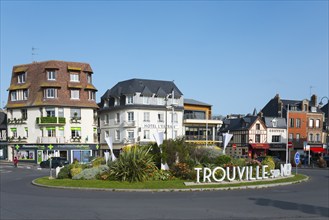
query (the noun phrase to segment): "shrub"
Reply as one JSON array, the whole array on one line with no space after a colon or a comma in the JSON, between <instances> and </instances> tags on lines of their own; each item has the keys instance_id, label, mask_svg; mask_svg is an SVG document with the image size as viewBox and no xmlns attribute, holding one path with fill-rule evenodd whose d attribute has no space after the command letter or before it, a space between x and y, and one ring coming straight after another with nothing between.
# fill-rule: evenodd
<instances>
[{"instance_id":1,"label":"shrub","mask_svg":"<svg viewBox=\"0 0 329 220\"><path fill-rule=\"evenodd\" d=\"M82 172L82 168L80 167L78 167L74 168L76 167L72 168L70 171L70 176L71 174L72 178L76 175Z\"/></svg>"},{"instance_id":2,"label":"shrub","mask_svg":"<svg viewBox=\"0 0 329 220\"><path fill-rule=\"evenodd\" d=\"M174 176L178 178L185 179L192 179L195 174L193 174L192 170L190 168L187 163L177 163L173 165L171 171L173 175Z\"/></svg>"},{"instance_id":3,"label":"shrub","mask_svg":"<svg viewBox=\"0 0 329 220\"><path fill-rule=\"evenodd\" d=\"M155 171L153 176L152 180L160 180L165 181L174 179L174 177L171 173L170 171L163 170L159 170L159 169Z\"/></svg>"},{"instance_id":4,"label":"shrub","mask_svg":"<svg viewBox=\"0 0 329 220\"><path fill-rule=\"evenodd\" d=\"M270 156L266 156L262 162L261 164L263 165L267 165L268 167L266 168L266 172L270 173L270 169L271 170L275 169L275 163L272 157Z\"/></svg>"},{"instance_id":5,"label":"shrub","mask_svg":"<svg viewBox=\"0 0 329 220\"><path fill-rule=\"evenodd\" d=\"M221 155L216 158L215 159L214 163L218 166L222 166L231 162L232 160L232 158L230 156L226 155Z\"/></svg>"},{"instance_id":6,"label":"shrub","mask_svg":"<svg viewBox=\"0 0 329 220\"><path fill-rule=\"evenodd\" d=\"M105 158L103 157L99 157L95 158L92 162L92 167L98 167L98 166L106 164Z\"/></svg>"},{"instance_id":7,"label":"shrub","mask_svg":"<svg viewBox=\"0 0 329 220\"><path fill-rule=\"evenodd\" d=\"M119 158L115 161L110 164L110 175L116 180L122 181L137 182L141 182L150 179L150 173L157 169L154 162L153 163L153 158L151 154L148 154L149 149L142 147L138 146L134 146L128 149L127 149L121 153Z\"/></svg>"},{"instance_id":8,"label":"shrub","mask_svg":"<svg viewBox=\"0 0 329 220\"><path fill-rule=\"evenodd\" d=\"M71 177L70 173L70 169L69 165L67 165L63 167L58 174L58 177L56 178L61 179L67 179L65 178L70 179Z\"/></svg>"},{"instance_id":9,"label":"shrub","mask_svg":"<svg viewBox=\"0 0 329 220\"><path fill-rule=\"evenodd\" d=\"M73 176L72 179L77 180L81 179L86 180L98 179L97 178L97 176L106 172L110 169L109 168L107 165L100 165L100 166L87 169L82 170L81 172ZM74 169L78 169L80 168L76 168Z\"/></svg>"}]
</instances>

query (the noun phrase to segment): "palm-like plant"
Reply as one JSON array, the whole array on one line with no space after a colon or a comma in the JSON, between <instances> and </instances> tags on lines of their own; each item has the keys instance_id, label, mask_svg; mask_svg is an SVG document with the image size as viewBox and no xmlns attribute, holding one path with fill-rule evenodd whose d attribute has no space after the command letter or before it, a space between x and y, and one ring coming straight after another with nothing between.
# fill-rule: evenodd
<instances>
[{"instance_id":1,"label":"palm-like plant","mask_svg":"<svg viewBox=\"0 0 329 220\"><path fill-rule=\"evenodd\" d=\"M115 179L121 181L138 182L142 182L147 180L151 178L153 173L157 170L157 168L153 160L153 156L147 152L150 150L143 147L137 146L129 148L122 152L117 160L110 164L110 175Z\"/></svg>"}]
</instances>

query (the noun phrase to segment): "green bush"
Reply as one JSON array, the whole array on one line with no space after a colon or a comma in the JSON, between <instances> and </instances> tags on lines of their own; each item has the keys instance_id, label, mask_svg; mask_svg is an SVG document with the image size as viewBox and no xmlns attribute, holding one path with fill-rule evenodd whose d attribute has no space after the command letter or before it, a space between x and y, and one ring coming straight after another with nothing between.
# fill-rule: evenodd
<instances>
[{"instance_id":1,"label":"green bush","mask_svg":"<svg viewBox=\"0 0 329 220\"><path fill-rule=\"evenodd\" d=\"M196 174L193 173L191 169L188 165L187 163L177 163L172 166L171 171L173 175L174 176L181 179L192 179Z\"/></svg>"},{"instance_id":2,"label":"green bush","mask_svg":"<svg viewBox=\"0 0 329 220\"><path fill-rule=\"evenodd\" d=\"M99 157L95 158L92 162L92 167L98 167L98 166L106 164L105 158L103 157Z\"/></svg>"},{"instance_id":3,"label":"green bush","mask_svg":"<svg viewBox=\"0 0 329 220\"><path fill-rule=\"evenodd\" d=\"M70 170L70 174L72 177L72 178L76 175L82 172L82 168L80 167L75 167Z\"/></svg>"},{"instance_id":4,"label":"green bush","mask_svg":"<svg viewBox=\"0 0 329 220\"><path fill-rule=\"evenodd\" d=\"M138 146L134 146L124 150L120 155L118 159L110 164L110 175L116 180L122 181L137 182L142 182L150 179L152 175L151 175L157 168L154 163L152 155L148 153L150 150L143 147Z\"/></svg>"},{"instance_id":5,"label":"green bush","mask_svg":"<svg viewBox=\"0 0 329 220\"><path fill-rule=\"evenodd\" d=\"M98 176L108 171L109 171L109 167L106 165L100 165L100 166L87 169L82 170L81 172L73 176L72 179L77 180L81 180L79 179L86 180L90 180L99 178ZM72 168L75 169L80 169L78 168Z\"/></svg>"},{"instance_id":6,"label":"green bush","mask_svg":"<svg viewBox=\"0 0 329 220\"><path fill-rule=\"evenodd\" d=\"M61 179L70 179L71 177L70 173L70 169L69 165L67 165L63 167L58 174L58 177L56 178Z\"/></svg>"},{"instance_id":7,"label":"green bush","mask_svg":"<svg viewBox=\"0 0 329 220\"><path fill-rule=\"evenodd\" d=\"M266 172L270 173L270 169L271 170L275 169L275 163L272 157L270 156L266 156L262 162L261 164L263 165L267 165L268 167L266 168Z\"/></svg>"},{"instance_id":8,"label":"green bush","mask_svg":"<svg viewBox=\"0 0 329 220\"><path fill-rule=\"evenodd\" d=\"M215 159L214 164L218 166L224 166L224 165L229 163L233 160L232 159L230 156L226 155L221 155L216 158Z\"/></svg>"}]
</instances>

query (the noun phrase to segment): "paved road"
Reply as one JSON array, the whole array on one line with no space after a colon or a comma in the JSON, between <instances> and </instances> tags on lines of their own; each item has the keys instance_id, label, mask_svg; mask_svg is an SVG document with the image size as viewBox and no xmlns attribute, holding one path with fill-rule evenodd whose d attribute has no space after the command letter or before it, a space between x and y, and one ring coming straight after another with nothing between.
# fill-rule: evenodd
<instances>
[{"instance_id":1,"label":"paved road","mask_svg":"<svg viewBox=\"0 0 329 220\"><path fill-rule=\"evenodd\" d=\"M221 191L191 192L118 192L53 189L38 187L31 184L32 180L40 176L44 176L49 174L48 170L37 170L34 166L30 169L26 167L16 168L6 165L0 165L0 172L0 216L0 220L13 219L84 219L174 219L300 219L329 219L329 170L299 170L299 172L309 175L311 179L307 182L303 183L264 189L237 190Z\"/></svg>"}]
</instances>

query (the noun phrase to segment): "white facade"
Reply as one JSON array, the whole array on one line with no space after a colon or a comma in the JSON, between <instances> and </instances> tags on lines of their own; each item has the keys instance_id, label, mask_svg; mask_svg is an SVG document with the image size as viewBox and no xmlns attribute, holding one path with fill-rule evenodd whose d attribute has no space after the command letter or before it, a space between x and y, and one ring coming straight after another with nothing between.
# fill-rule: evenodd
<instances>
[{"instance_id":1,"label":"white facade","mask_svg":"<svg viewBox=\"0 0 329 220\"><path fill-rule=\"evenodd\" d=\"M106 150L107 146L104 138L108 135L113 138L113 149L120 149L126 145L135 144L144 144L152 142L155 142L153 135L158 132L165 132L165 138L170 139L176 138L183 135L183 97L172 99L171 98L167 99L154 96L150 97L144 97L139 94L141 93L137 93L133 96L127 96L125 105L118 108L114 108L102 111L99 115L100 119L100 131L101 129L100 142Z\"/></svg>"}]
</instances>

